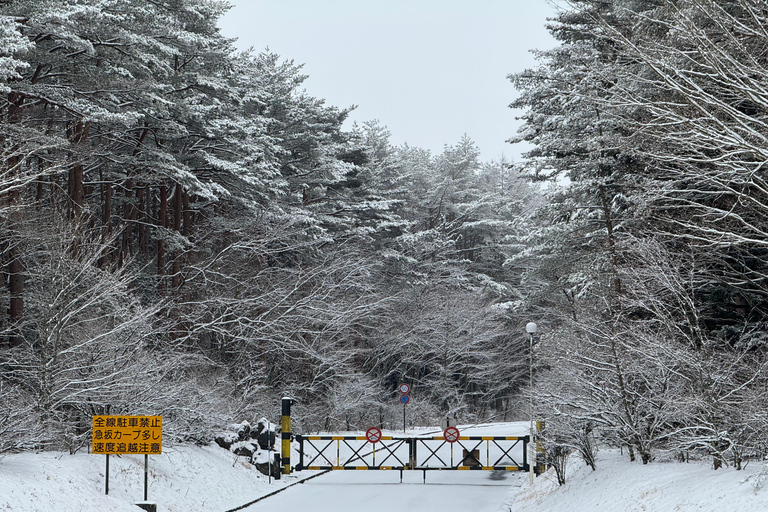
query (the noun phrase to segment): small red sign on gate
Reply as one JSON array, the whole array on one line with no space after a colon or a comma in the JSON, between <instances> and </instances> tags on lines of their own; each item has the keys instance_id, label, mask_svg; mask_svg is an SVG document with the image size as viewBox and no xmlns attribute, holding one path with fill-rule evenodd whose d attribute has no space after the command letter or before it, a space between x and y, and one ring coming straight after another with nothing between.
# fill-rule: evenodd
<instances>
[{"instance_id":1,"label":"small red sign on gate","mask_svg":"<svg viewBox=\"0 0 768 512\"><path fill-rule=\"evenodd\" d=\"M366 432L366 439L371 443L376 443L380 441L382 437L382 433L380 429L376 427L371 427Z\"/></svg>"},{"instance_id":2,"label":"small red sign on gate","mask_svg":"<svg viewBox=\"0 0 768 512\"><path fill-rule=\"evenodd\" d=\"M459 430L455 427L447 427L444 432L444 439L449 443L453 443L459 440L460 435Z\"/></svg>"}]
</instances>

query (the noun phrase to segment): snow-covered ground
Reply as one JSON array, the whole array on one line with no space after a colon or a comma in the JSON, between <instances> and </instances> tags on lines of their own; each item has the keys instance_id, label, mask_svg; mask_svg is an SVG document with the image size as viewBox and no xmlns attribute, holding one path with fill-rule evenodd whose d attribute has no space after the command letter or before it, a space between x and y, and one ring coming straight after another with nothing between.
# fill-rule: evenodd
<instances>
[{"instance_id":1,"label":"snow-covered ground","mask_svg":"<svg viewBox=\"0 0 768 512\"><path fill-rule=\"evenodd\" d=\"M105 496L105 456L82 453L73 455L57 453L25 454L8 455L0 459L0 511L29 512L135 512L140 510L132 504L143 500L144 456L110 456L109 496ZM270 483L243 458L239 458L215 445L205 447L187 446L163 449L162 455L149 456L149 478L148 501L158 503L158 510L162 512L226 511L244 504L289 483L296 478Z\"/></svg>"},{"instance_id":2,"label":"snow-covered ground","mask_svg":"<svg viewBox=\"0 0 768 512\"><path fill-rule=\"evenodd\" d=\"M741 472L729 467L714 471L708 462L655 462L644 466L640 462L629 463L627 456L621 456L617 450L603 450L598 454L597 471L593 471L576 458L572 458L566 471L567 483L560 487L553 472L538 477L532 489L526 484L506 510L518 512L640 512L747 512L768 510L768 489L756 489L751 485L762 468L759 464L750 464Z\"/></svg>"},{"instance_id":3,"label":"snow-covered ground","mask_svg":"<svg viewBox=\"0 0 768 512\"><path fill-rule=\"evenodd\" d=\"M278 510L291 511L334 512L499 512L503 504L507 501L510 489L519 487L522 475L512 473L498 476L488 471L428 471L424 484L421 470L404 472L402 485L399 479L399 471L336 471L309 481L246 508L243 512L262 512Z\"/></svg>"},{"instance_id":4,"label":"snow-covered ground","mask_svg":"<svg viewBox=\"0 0 768 512\"><path fill-rule=\"evenodd\" d=\"M529 488L527 475L512 473L501 475L485 471L434 471L427 474L427 484L422 484L422 472L405 472L403 484L399 484L399 471L340 471L320 476L246 508L244 512L255 512L283 504L285 510L354 511L397 510L401 512L458 511L519 512L618 512L639 511L662 512L734 512L768 510L768 489L755 490L748 478L761 470L755 462L740 472L728 467L714 472L707 463L673 463L631 464L615 450L602 450L599 455L597 472L593 472L574 458L569 469L567 485L559 487L552 473L537 478L533 488ZM104 496L105 456L88 454L25 453L0 457L0 512L135 512L139 509L131 504L143 500L143 456L110 457L110 495ZM316 473L305 471L271 483L244 459L213 445L205 447L186 446L165 448L162 455L150 457L149 501L158 503L159 512L226 512ZM505 424L462 429L462 435L514 435L524 433L525 424ZM411 433L435 435L440 429L425 429Z\"/></svg>"}]
</instances>

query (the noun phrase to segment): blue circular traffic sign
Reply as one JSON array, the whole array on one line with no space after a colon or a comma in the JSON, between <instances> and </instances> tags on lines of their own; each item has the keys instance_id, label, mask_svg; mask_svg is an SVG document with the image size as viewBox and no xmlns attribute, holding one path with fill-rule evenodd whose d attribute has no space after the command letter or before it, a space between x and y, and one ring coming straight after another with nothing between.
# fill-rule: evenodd
<instances>
[{"instance_id":1,"label":"blue circular traffic sign","mask_svg":"<svg viewBox=\"0 0 768 512\"><path fill-rule=\"evenodd\" d=\"M410 400L408 395L402 395L400 398L400 402L404 404L407 404L409 401Z\"/></svg>"}]
</instances>

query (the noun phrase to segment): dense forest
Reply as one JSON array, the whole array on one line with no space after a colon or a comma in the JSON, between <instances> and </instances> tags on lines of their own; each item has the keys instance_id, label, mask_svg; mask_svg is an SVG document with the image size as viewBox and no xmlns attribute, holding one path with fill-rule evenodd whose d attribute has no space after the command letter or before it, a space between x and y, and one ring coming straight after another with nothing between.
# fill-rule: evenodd
<instances>
[{"instance_id":1,"label":"dense forest","mask_svg":"<svg viewBox=\"0 0 768 512\"><path fill-rule=\"evenodd\" d=\"M534 143L523 173L532 179L566 184L548 196L526 248L539 263L529 278L529 307L542 318L544 336L538 348L538 384L534 390L540 414L550 419L549 442L575 449L593 466L595 439L625 447L630 457L646 463L658 457L710 456L715 469L727 463L740 469L746 460L767 454L766 324L768 281L766 242L768 134L768 7L764 0L573 0L552 22L550 29L560 45L539 55L541 66L511 77L520 94L513 106L525 108L524 125L515 139Z\"/></svg>"},{"instance_id":2,"label":"dense forest","mask_svg":"<svg viewBox=\"0 0 768 512\"><path fill-rule=\"evenodd\" d=\"M277 414L281 395L295 396L297 430L389 428L399 420L398 382L412 385L411 421L431 425L447 414L465 421L526 418L532 392L536 417L547 419L546 439L551 463L573 450L593 467L597 443L625 447L630 457L646 463L660 457L709 456L716 468L768 455L768 383L765 326L768 303L768 9L763 0L571 0L550 23L558 47L538 54L539 66L511 76L510 101L522 114L523 127L509 141L532 143L522 163L484 162L467 135L435 155L418 147L391 144L388 130L375 121L343 129L349 110L327 105L304 90L301 66L272 53L238 52L216 27L228 3L216 0L0 0L0 248L3 276L0 299L0 451L46 447L76 451L88 443L91 414L162 414L167 437L186 442L208 442L213 431L231 421ZM533 352L533 389L528 389L530 345L523 326L531 320L540 325Z\"/></svg>"},{"instance_id":3,"label":"dense forest","mask_svg":"<svg viewBox=\"0 0 768 512\"><path fill-rule=\"evenodd\" d=\"M526 370L524 336L514 309L523 299L519 283L532 264L519 241L540 194L504 162L480 162L477 146L466 136L437 155L415 147L391 145L388 130L375 121L342 129L349 111L330 106L303 90L302 67L271 53L237 52L216 26L228 3L214 0L20 0L0 2L1 151L2 243L3 273L0 360L0 451L32 447L82 448L89 441L90 415L107 413L162 414L167 437L186 442L210 442L213 432L231 421L279 415L279 399L286 394L296 398L295 422L301 431L390 425L400 417L397 384L406 380L413 386L412 422L432 424L445 414L475 419L508 413Z\"/></svg>"}]
</instances>

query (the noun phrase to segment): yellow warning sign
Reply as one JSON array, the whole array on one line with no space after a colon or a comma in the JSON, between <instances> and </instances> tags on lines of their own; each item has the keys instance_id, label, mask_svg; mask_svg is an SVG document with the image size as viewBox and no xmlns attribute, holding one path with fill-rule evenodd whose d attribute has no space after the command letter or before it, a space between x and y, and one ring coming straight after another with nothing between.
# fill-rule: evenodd
<instances>
[{"instance_id":1,"label":"yellow warning sign","mask_svg":"<svg viewBox=\"0 0 768 512\"><path fill-rule=\"evenodd\" d=\"M92 416L92 453L107 454L160 454L162 450L162 416L117 416L113 415L105 416Z\"/></svg>"}]
</instances>

